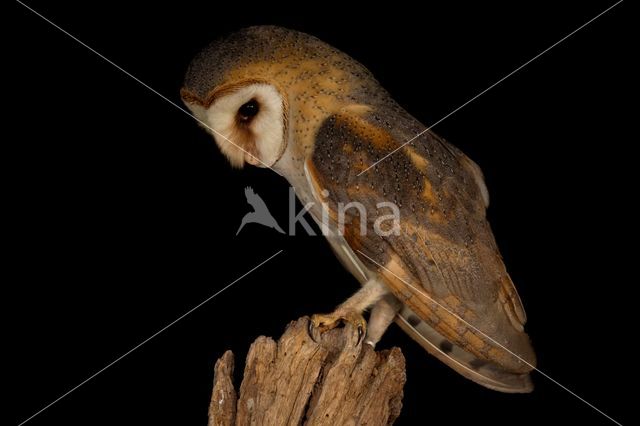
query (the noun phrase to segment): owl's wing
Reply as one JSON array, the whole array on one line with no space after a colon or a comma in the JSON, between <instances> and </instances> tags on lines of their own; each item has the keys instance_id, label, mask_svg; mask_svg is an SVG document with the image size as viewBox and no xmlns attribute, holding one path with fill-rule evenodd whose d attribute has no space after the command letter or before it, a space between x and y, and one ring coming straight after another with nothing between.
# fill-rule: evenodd
<instances>
[{"instance_id":1,"label":"owl's wing","mask_svg":"<svg viewBox=\"0 0 640 426\"><path fill-rule=\"evenodd\" d=\"M404 143L368 117L345 112L328 117L316 135L314 151L304 167L316 195L328 207L330 219L337 225L344 216L344 239L363 263L373 270L377 270L391 291L437 335L444 337L457 359L441 359L469 378L496 389L516 392L531 390L527 373L534 367L535 355L523 327L526 317L515 288L504 266L485 215L488 197L480 169L460 151L432 133L402 148L365 173L359 173ZM493 385L450 364L464 362L467 370L486 363ZM398 233L393 233L393 208L380 203L391 202L398 208ZM366 217L352 205L345 208L350 201L363 205ZM416 325L413 331L424 336Z\"/></svg>"}]
</instances>

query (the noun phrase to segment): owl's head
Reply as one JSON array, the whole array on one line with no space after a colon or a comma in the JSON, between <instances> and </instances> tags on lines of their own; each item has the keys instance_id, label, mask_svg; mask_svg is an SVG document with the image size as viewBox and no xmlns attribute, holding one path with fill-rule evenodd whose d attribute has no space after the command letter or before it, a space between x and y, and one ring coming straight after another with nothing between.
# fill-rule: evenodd
<instances>
[{"instance_id":1,"label":"owl's head","mask_svg":"<svg viewBox=\"0 0 640 426\"><path fill-rule=\"evenodd\" d=\"M241 167L246 163L262 167L272 167L282 155L287 145L286 128L288 110L286 94L277 84L272 73L268 72L264 64L273 62L274 42L283 38L290 31L276 27L252 27L237 32L213 42L197 55L190 64L181 93L182 100L206 129L211 133L220 149L234 167Z\"/></svg>"},{"instance_id":2,"label":"owl's head","mask_svg":"<svg viewBox=\"0 0 640 426\"><path fill-rule=\"evenodd\" d=\"M257 26L241 30L213 42L199 53L189 66L181 93L182 100L215 139L218 146L234 166L241 167L246 163L266 167L273 167L286 151L292 156L302 158L312 149L314 133L326 118L346 105L356 104L371 93L382 93L375 80L364 67L345 54L310 35L274 26Z\"/></svg>"}]
</instances>

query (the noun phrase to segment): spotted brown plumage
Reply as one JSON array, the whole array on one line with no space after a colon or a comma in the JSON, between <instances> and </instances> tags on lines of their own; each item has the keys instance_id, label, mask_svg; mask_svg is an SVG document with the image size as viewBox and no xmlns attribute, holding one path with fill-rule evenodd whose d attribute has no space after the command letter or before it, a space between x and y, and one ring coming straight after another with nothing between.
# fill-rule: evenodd
<instances>
[{"instance_id":1,"label":"spotted brown plumage","mask_svg":"<svg viewBox=\"0 0 640 426\"><path fill-rule=\"evenodd\" d=\"M318 131L314 153L306 166L317 185L329 191L326 201L331 210L337 210L340 202L357 201L366 206L368 232L364 236L359 230L360 221L357 210L349 210L345 238L364 263L378 269L393 293L414 312L448 340L480 358L497 364L506 370L518 374L529 372L535 363L535 357L527 336L523 331L525 316L514 286L506 271L485 216L486 201L483 196L483 185L468 158L445 141L429 132L420 144L403 147L400 152L375 166L371 173L359 175L359 170L397 148L403 142L374 124L373 111L367 118L339 115L330 116ZM379 236L372 229L379 213L376 204L383 200L392 200L401 210L401 235ZM419 287L422 293L408 286L407 282ZM382 270L375 263L386 266Z\"/></svg>"},{"instance_id":2,"label":"spotted brown plumage","mask_svg":"<svg viewBox=\"0 0 640 426\"><path fill-rule=\"evenodd\" d=\"M363 325L362 310L373 305L367 331L368 343L375 345L393 319L425 349L463 375L489 388L507 392L527 392L533 388L528 374L535 364L535 355L524 329L526 318L520 299L502 260L484 213L490 201L480 168L455 147L433 133L396 103L367 69L348 55L309 35L277 27L265 26L244 29L210 44L191 62L181 93L184 102L211 131L219 147L234 165L252 164L270 167L288 180L303 203L316 202L310 213L320 222L323 202L328 206L331 230L327 237L335 254L362 285L362 289L329 314L313 316L311 321L319 327L332 327L339 319ZM373 225L382 213L376 205L384 200L396 204L400 213L400 234L375 234ZM354 201L362 203L368 214L366 219L347 209L341 234L339 205ZM422 135L367 171L369 167L418 134ZM253 103L251 120L246 120L246 103ZM236 136L235 145L224 139Z\"/></svg>"}]
</instances>

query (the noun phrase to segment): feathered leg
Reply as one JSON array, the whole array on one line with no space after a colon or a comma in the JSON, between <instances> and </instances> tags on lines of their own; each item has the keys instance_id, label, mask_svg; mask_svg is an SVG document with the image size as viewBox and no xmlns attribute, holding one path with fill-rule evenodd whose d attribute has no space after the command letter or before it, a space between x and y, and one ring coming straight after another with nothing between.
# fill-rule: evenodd
<instances>
[{"instance_id":1,"label":"feathered leg","mask_svg":"<svg viewBox=\"0 0 640 426\"><path fill-rule=\"evenodd\" d=\"M378 343L389 326L394 320L397 314L403 305L397 298L390 294L387 294L375 304L370 314L365 343L374 348L377 343Z\"/></svg>"}]
</instances>

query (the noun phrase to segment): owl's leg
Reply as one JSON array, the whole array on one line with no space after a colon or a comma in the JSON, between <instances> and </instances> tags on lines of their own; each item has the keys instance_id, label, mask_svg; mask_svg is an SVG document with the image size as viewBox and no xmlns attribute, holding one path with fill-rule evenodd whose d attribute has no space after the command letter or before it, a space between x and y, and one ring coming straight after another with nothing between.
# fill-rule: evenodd
<instances>
[{"instance_id":1,"label":"owl's leg","mask_svg":"<svg viewBox=\"0 0 640 426\"><path fill-rule=\"evenodd\" d=\"M375 304L370 314L365 343L369 344L373 349L380 340L382 336L393 321L396 315L402 307L402 303L397 298L390 294L387 294Z\"/></svg>"},{"instance_id":2,"label":"owl's leg","mask_svg":"<svg viewBox=\"0 0 640 426\"><path fill-rule=\"evenodd\" d=\"M361 335L360 339L363 337L367 326L367 322L362 315L363 311L378 302L383 296L389 292L385 285L375 280L369 280L361 289L340 305L331 314L316 314L312 316L310 324L320 332L324 332L334 328L341 322L347 322L353 324Z\"/></svg>"}]
</instances>

